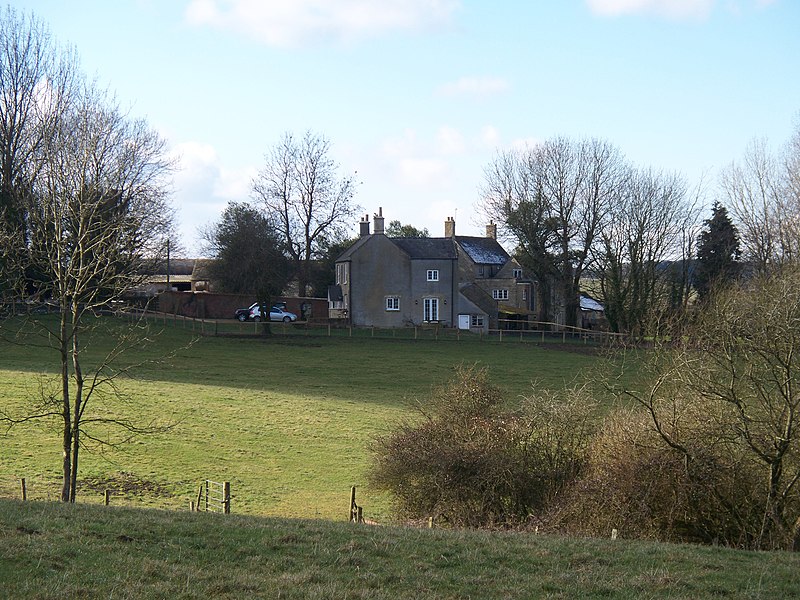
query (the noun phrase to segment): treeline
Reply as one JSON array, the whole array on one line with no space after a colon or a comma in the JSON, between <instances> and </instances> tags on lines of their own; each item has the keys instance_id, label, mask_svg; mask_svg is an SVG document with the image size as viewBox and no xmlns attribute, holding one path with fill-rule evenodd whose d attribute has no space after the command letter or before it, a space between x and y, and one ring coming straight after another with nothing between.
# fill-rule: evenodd
<instances>
[{"instance_id":1,"label":"treeline","mask_svg":"<svg viewBox=\"0 0 800 600\"><path fill-rule=\"evenodd\" d=\"M532 147L501 152L485 169L481 206L485 215L497 222L502 234L514 245L516 258L536 278L538 319L576 324L580 291L591 280L591 293L603 304L611 330L642 336L657 335L709 287L745 275L768 273L773 268L798 259L800 234L800 121L788 143L776 154L771 153L765 140L755 141L748 147L743 158L722 170L718 187L712 190L715 204L711 218L701 221L707 190L702 185L691 192L681 175L632 165L615 146L603 140L555 137Z\"/></svg>"}]
</instances>

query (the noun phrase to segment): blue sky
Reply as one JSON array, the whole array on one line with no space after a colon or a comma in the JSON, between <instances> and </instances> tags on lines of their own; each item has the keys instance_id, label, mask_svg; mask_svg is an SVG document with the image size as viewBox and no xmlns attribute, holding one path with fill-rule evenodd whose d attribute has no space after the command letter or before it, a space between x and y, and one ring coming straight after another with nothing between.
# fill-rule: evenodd
<instances>
[{"instance_id":1,"label":"blue sky","mask_svg":"<svg viewBox=\"0 0 800 600\"><path fill-rule=\"evenodd\" d=\"M749 140L764 136L778 149L800 123L800 2L793 0L68 0L11 1L12 6L38 15L59 41L76 47L85 71L113 91L133 116L143 117L166 138L179 163L173 196L187 253L197 253L198 227L216 220L229 200L248 200L251 180L263 162L265 153L288 131L301 136L307 129L328 137L342 174L358 173L357 201L370 215L382 207L384 216L442 235L445 218L455 215L458 234L483 235L484 222L475 209L484 170L499 150L560 135L603 138L616 145L633 164L682 173L691 187L704 180L710 204L720 168L741 157Z\"/></svg>"}]
</instances>

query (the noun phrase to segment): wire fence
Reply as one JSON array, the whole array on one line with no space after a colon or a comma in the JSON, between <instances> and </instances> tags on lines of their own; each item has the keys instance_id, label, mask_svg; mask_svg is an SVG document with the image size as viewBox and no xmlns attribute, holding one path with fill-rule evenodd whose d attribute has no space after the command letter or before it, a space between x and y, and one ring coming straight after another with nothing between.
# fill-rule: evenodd
<instances>
[{"instance_id":1,"label":"wire fence","mask_svg":"<svg viewBox=\"0 0 800 600\"><path fill-rule=\"evenodd\" d=\"M550 343L573 344L588 344L606 346L615 345L625 340L625 335L606 331L567 326L551 323L500 319L499 328L482 330L464 330L439 324L425 324L393 328L368 326L360 327L331 322L296 322L292 323L276 322L269 323L269 331L273 334L289 336L309 336L339 338L373 338L407 340L437 340L489 342L515 342L545 344ZM160 321L165 325L190 330L201 335L225 337L263 336L265 323L252 321L241 322L234 319L200 319L177 315L150 312L145 316L149 319Z\"/></svg>"}]
</instances>

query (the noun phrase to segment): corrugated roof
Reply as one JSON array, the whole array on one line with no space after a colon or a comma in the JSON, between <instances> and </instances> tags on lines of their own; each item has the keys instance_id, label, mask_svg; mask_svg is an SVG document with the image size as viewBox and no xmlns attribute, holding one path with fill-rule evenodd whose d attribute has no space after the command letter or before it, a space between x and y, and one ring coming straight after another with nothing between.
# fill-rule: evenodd
<instances>
[{"instance_id":1,"label":"corrugated roof","mask_svg":"<svg viewBox=\"0 0 800 600\"><path fill-rule=\"evenodd\" d=\"M475 264L494 265L504 265L511 258L497 241L496 239L485 237L456 236L456 240Z\"/></svg>"},{"instance_id":2,"label":"corrugated roof","mask_svg":"<svg viewBox=\"0 0 800 600\"><path fill-rule=\"evenodd\" d=\"M596 311L600 312L604 311L603 305L598 302L591 297L580 295L580 306L581 310L590 311Z\"/></svg>"}]
</instances>

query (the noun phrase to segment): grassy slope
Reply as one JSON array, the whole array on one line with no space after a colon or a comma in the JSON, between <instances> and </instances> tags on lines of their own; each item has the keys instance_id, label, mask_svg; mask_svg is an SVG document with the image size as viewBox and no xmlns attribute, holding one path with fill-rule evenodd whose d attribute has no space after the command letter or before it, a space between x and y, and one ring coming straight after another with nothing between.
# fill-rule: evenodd
<instances>
[{"instance_id":1,"label":"grassy slope","mask_svg":"<svg viewBox=\"0 0 800 600\"><path fill-rule=\"evenodd\" d=\"M100 501L103 489L113 490L112 503L183 509L194 496L201 479L231 480L234 512L280 516L344 518L351 484L359 487L358 499L368 516L384 522L388 516L388 498L372 492L365 483L369 440L411 414L410 402L427 397L432 386L448 380L456 363L487 365L493 380L512 401L530 390L531 380L558 387L591 367L597 359L580 354L543 349L530 344L467 341L395 340L275 336L272 340L232 338L201 338L188 348L180 349L192 339L192 331L169 326L152 346L139 346L127 359L154 358L178 348L168 363L152 364L138 370L136 380L124 381L123 389L130 401L116 409L144 421L150 418L177 423L170 433L144 437L102 455L83 453L80 474L82 481L80 501ZM57 496L60 458L57 422L17 426L1 439L0 453L0 496L18 496L19 478L26 477L31 499L53 499ZM52 382L56 356L32 346L0 345L0 402L10 411L24 410L24 399L37 396L40 378ZM96 335L89 344L90 356L100 356L107 348L107 336Z\"/></svg>"},{"instance_id":2,"label":"grassy slope","mask_svg":"<svg viewBox=\"0 0 800 600\"><path fill-rule=\"evenodd\" d=\"M505 599L546 597L561 598L787 598L800 596L800 555L787 553L753 553L716 548L612 540L583 540L531 535L357 526L342 523L128 509L0 500L0 597L33 599L93 597L120 598L298 598L443 599L458 598Z\"/></svg>"}]
</instances>

